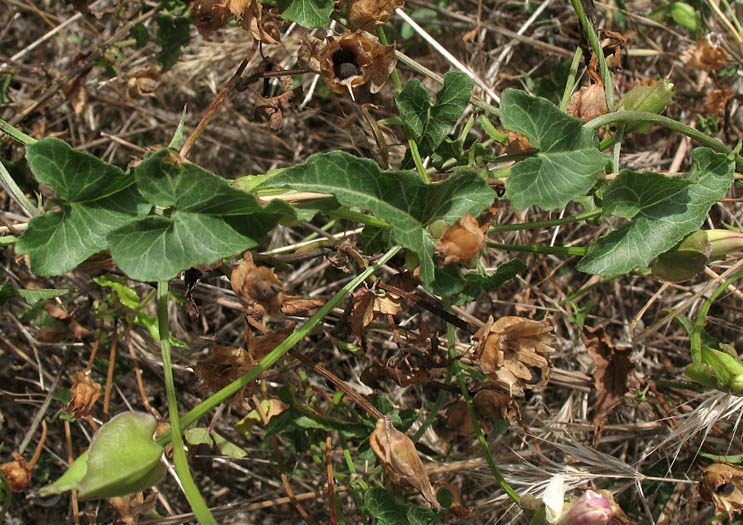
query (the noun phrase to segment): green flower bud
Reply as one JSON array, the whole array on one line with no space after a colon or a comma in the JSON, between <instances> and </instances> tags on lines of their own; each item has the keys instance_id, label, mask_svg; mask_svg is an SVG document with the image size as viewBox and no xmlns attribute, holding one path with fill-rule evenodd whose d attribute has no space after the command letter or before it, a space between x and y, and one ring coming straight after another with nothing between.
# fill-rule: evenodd
<instances>
[{"instance_id":1,"label":"green flower bud","mask_svg":"<svg viewBox=\"0 0 743 525\"><path fill-rule=\"evenodd\" d=\"M674 94L673 83L663 80L652 86L637 86L628 91L621 100L618 105L618 109L630 111L647 112L659 114L672 102ZM627 132L648 133L652 130L652 124L648 123L639 123L635 124L628 124L626 128Z\"/></svg>"},{"instance_id":2,"label":"green flower bud","mask_svg":"<svg viewBox=\"0 0 743 525\"><path fill-rule=\"evenodd\" d=\"M652 268L652 273L661 279L673 282L680 282L691 278L705 269L711 250L706 231L700 230L687 236L674 248L660 255Z\"/></svg>"},{"instance_id":3,"label":"green flower bud","mask_svg":"<svg viewBox=\"0 0 743 525\"><path fill-rule=\"evenodd\" d=\"M713 230L706 230L707 238L711 247L710 258L724 258L729 252L743 250L743 233L729 230L722 230L717 229Z\"/></svg>"},{"instance_id":4,"label":"green flower bud","mask_svg":"<svg viewBox=\"0 0 743 525\"><path fill-rule=\"evenodd\" d=\"M701 22L695 9L689 4L682 2L676 2L671 5L670 12L671 16L676 23L694 33L701 31Z\"/></svg>"}]
</instances>

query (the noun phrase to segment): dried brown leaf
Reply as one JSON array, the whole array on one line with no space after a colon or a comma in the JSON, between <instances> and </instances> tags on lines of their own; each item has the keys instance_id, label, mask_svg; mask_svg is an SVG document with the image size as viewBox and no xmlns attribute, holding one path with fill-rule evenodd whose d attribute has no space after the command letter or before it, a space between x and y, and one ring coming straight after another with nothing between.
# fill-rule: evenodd
<instances>
[{"instance_id":1,"label":"dried brown leaf","mask_svg":"<svg viewBox=\"0 0 743 525\"><path fill-rule=\"evenodd\" d=\"M743 512L743 467L725 463L715 463L703 469L704 475L702 482L699 486L700 495L704 500L714 503L717 514L726 513L732 518L735 513Z\"/></svg>"},{"instance_id":2,"label":"dried brown leaf","mask_svg":"<svg viewBox=\"0 0 743 525\"><path fill-rule=\"evenodd\" d=\"M242 260L232 272L231 277L231 283L233 290L246 309L256 303L260 305L269 315L275 315L279 313L285 297L282 283L268 267L256 266L253 262L251 252L245 252Z\"/></svg>"},{"instance_id":3,"label":"dried brown leaf","mask_svg":"<svg viewBox=\"0 0 743 525\"><path fill-rule=\"evenodd\" d=\"M608 108L606 102L604 86L600 84L591 84L593 85L583 87L577 92L572 95L567 110L568 114L587 122L595 118L608 112Z\"/></svg>"},{"instance_id":4,"label":"dried brown leaf","mask_svg":"<svg viewBox=\"0 0 743 525\"><path fill-rule=\"evenodd\" d=\"M360 29L372 33L376 32L376 29L386 23L394 13L396 8L402 8L404 4L404 0L350 0L348 6L348 24L351 30L355 30Z\"/></svg>"},{"instance_id":5,"label":"dried brown leaf","mask_svg":"<svg viewBox=\"0 0 743 525\"><path fill-rule=\"evenodd\" d=\"M480 418L489 421L497 419L507 419L511 424L515 420L519 419L520 415L518 404L509 393L501 389L483 388L474 395L473 400L473 404Z\"/></svg>"},{"instance_id":6,"label":"dried brown leaf","mask_svg":"<svg viewBox=\"0 0 743 525\"><path fill-rule=\"evenodd\" d=\"M728 86L724 85L721 89L714 89L707 94L704 104L704 111L708 114L714 116L720 116L724 115L727 106L730 101L735 98L735 94L731 93Z\"/></svg>"},{"instance_id":7,"label":"dried brown leaf","mask_svg":"<svg viewBox=\"0 0 743 525\"><path fill-rule=\"evenodd\" d=\"M261 360L293 332L293 329L287 329L260 336L252 336L249 342L248 349L249 356L256 362Z\"/></svg>"},{"instance_id":8,"label":"dried brown leaf","mask_svg":"<svg viewBox=\"0 0 743 525\"><path fill-rule=\"evenodd\" d=\"M516 154L533 150L535 149L532 145L527 137L519 132L508 130L508 145L506 148L506 153L510 155Z\"/></svg>"},{"instance_id":9,"label":"dried brown leaf","mask_svg":"<svg viewBox=\"0 0 743 525\"><path fill-rule=\"evenodd\" d=\"M684 51L681 55L681 60L689 67L693 69L703 70L708 72L718 70L724 67L727 63L728 56L727 52L721 44L718 36L714 32L709 34L700 36L695 46Z\"/></svg>"},{"instance_id":10,"label":"dried brown leaf","mask_svg":"<svg viewBox=\"0 0 743 525\"><path fill-rule=\"evenodd\" d=\"M278 16L278 12L272 9L263 9L263 4L257 0L239 0L239 2L233 0L236 10L240 3L244 6L240 13L240 24L242 28L250 33L254 39L265 44L281 44L281 26L284 22Z\"/></svg>"},{"instance_id":11,"label":"dried brown leaf","mask_svg":"<svg viewBox=\"0 0 743 525\"><path fill-rule=\"evenodd\" d=\"M206 358L197 362L192 369L200 381L200 386L211 392L216 392L249 371L254 365L254 361L248 352L240 348L214 345L211 354ZM233 402L238 402L252 393L253 385L248 385L233 397Z\"/></svg>"},{"instance_id":12,"label":"dried brown leaf","mask_svg":"<svg viewBox=\"0 0 743 525\"><path fill-rule=\"evenodd\" d=\"M314 314L321 307L325 304L325 301L321 299L313 299L301 297L290 296L286 296L281 306L281 310L284 315L295 316L308 317Z\"/></svg>"},{"instance_id":13,"label":"dried brown leaf","mask_svg":"<svg viewBox=\"0 0 743 525\"><path fill-rule=\"evenodd\" d=\"M594 443L597 447L610 412L620 404L624 395L628 390L628 377L633 367L630 361L630 348L616 348L602 327L594 328L584 325L583 332L583 340L596 368L594 375L594 385L598 392L598 397L594 405L594 428L595 432Z\"/></svg>"},{"instance_id":14,"label":"dried brown leaf","mask_svg":"<svg viewBox=\"0 0 743 525\"><path fill-rule=\"evenodd\" d=\"M195 0L191 7L191 11L194 23L202 36L206 37L212 32L226 26L232 16L231 10L226 6L224 0Z\"/></svg>"}]
</instances>

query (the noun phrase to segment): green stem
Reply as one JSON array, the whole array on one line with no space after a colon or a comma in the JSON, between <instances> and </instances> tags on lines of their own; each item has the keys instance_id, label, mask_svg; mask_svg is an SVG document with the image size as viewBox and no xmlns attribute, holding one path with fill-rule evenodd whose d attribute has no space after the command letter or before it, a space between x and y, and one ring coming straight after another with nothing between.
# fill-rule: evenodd
<instances>
[{"instance_id":1,"label":"green stem","mask_svg":"<svg viewBox=\"0 0 743 525\"><path fill-rule=\"evenodd\" d=\"M426 418L414 435L412 439L414 443L418 442L431 424L439 414L442 405L446 397L447 391L443 389L439 391L437 397ZM447 323L447 343L451 364L448 369L444 383L448 386L451 382L454 374L454 366L456 355L456 340L455 327L451 323ZM447 311L449 309L447 304Z\"/></svg>"},{"instance_id":2,"label":"green stem","mask_svg":"<svg viewBox=\"0 0 743 525\"><path fill-rule=\"evenodd\" d=\"M485 244L489 247L509 251L527 252L548 254L585 256L588 248L582 247L543 246L538 245L534 246L522 245L506 245L492 242L488 242Z\"/></svg>"},{"instance_id":3,"label":"green stem","mask_svg":"<svg viewBox=\"0 0 743 525\"><path fill-rule=\"evenodd\" d=\"M173 458L176 472L180 480L185 496L195 516L201 524L217 525L216 521L210 512L192 477L184 448L173 375L170 351L168 317L168 281L159 281L157 291L157 311L163 366L163 371L167 396L173 446Z\"/></svg>"},{"instance_id":4,"label":"green stem","mask_svg":"<svg viewBox=\"0 0 743 525\"><path fill-rule=\"evenodd\" d=\"M686 135L708 147L720 153L731 154L733 150L722 142L705 134L700 131L675 120L658 114L646 112L620 111L604 114L586 123L584 126L590 129L595 129L615 123L640 123L645 122L659 125ZM743 157L740 155L736 155L735 159L738 169L743 168Z\"/></svg>"},{"instance_id":5,"label":"green stem","mask_svg":"<svg viewBox=\"0 0 743 525\"><path fill-rule=\"evenodd\" d=\"M491 471L501 487L506 493L516 504L520 506L520 496L508 483L500 472L489 448L486 440L482 432L478 417L470 398L460 367L456 362L455 367L457 380L462 394L468 407L475 431L479 442Z\"/></svg>"},{"instance_id":6,"label":"green stem","mask_svg":"<svg viewBox=\"0 0 743 525\"><path fill-rule=\"evenodd\" d=\"M696 363L702 362L701 347L701 337L704 325L706 321L709 310L712 304L728 286L743 276L743 269L734 274L720 285L703 304L699 311L690 340L691 352L692 361Z\"/></svg>"},{"instance_id":7,"label":"green stem","mask_svg":"<svg viewBox=\"0 0 743 525\"><path fill-rule=\"evenodd\" d=\"M417 171L425 183L431 183L430 179L423 165L421 157L418 148L417 143L412 139L408 139L408 142L412 158L413 158Z\"/></svg>"},{"instance_id":8,"label":"green stem","mask_svg":"<svg viewBox=\"0 0 743 525\"><path fill-rule=\"evenodd\" d=\"M576 80L577 76L577 72L582 56L582 48L577 47L571 63L568 76L560 106L560 110L566 111L567 109Z\"/></svg>"},{"instance_id":9,"label":"green stem","mask_svg":"<svg viewBox=\"0 0 743 525\"><path fill-rule=\"evenodd\" d=\"M34 138L22 132L4 120L0 118L0 131L2 131L18 142L26 146L30 145L38 141Z\"/></svg>"},{"instance_id":10,"label":"green stem","mask_svg":"<svg viewBox=\"0 0 743 525\"><path fill-rule=\"evenodd\" d=\"M32 217L39 215L39 210L22 191L5 167L1 161L0 163L0 184L2 184L21 207L25 210L26 214Z\"/></svg>"},{"instance_id":11,"label":"green stem","mask_svg":"<svg viewBox=\"0 0 743 525\"><path fill-rule=\"evenodd\" d=\"M610 112L614 112L613 83L598 37L592 24L588 18L583 7L581 0L572 0L572 4L584 31L588 38L594 53L598 57L601 77L604 83L605 93L607 106Z\"/></svg>"},{"instance_id":12,"label":"green stem","mask_svg":"<svg viewBox=\"0 0 743 525\"><path fill-rule=\"evenodd\" d=\"M540 221L528 223L512 224L500 225L489 228L488 233L513 231L542 228L557 226L581 221L600 216L604 212L600 208L595 210L574 216L567 217L546 221Z\"/></svg>"},{"instance_id":13,"label":"green stem","mask_svg":"<svg viewBox=\"0 0 743 525\"><path fill-rule=\"evenodd\" d=\"M248 372L217 392L185 414L181 420L182 427L186 428L195 422L213 408L227 400L245 386L251 383L285 354L297 343L303 339L331 310L353 290L402 249L400 246L394 246L373 264L348 283L330 299L309 319L299 328L293 332ZM167 443L172 439L169 431L157 437L156 441L162 445Z\"/></svg>"},{"instance_id":14,"label":"green stem","mask_svg":"<svg viewBox=\"0 0 743 525\"><path fill-rule=\"evenodd\" d=\"M396 66L392 71L391 75L394 86L394 89L396 94L401 92L402 88L401 80ZM388 39L383 27L379 27L377 30L378 37L381 44L386 46L389 45Z\"/></svg>"},{"instance_id":15,"label":"green stem","mask_svg":"<svg viewBox=\"0 0 743 525\"><path fill-rule=\"evenodd\" d=\"M392 228L389 223L374 216L357 212L341 207L329 212L327 214L338 218L345 219L363 224L386 229Z\"/></svg>"}]
</instances>

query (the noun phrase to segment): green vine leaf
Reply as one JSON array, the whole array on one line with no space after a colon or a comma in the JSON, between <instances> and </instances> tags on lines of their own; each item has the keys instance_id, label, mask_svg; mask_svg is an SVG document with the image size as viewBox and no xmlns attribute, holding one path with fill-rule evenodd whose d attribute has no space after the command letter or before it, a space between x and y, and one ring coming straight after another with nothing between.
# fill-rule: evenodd
<instances>
[{"instance_id":1,"label":"green vine leaf","mask_svg":"<svg viewBox=\"0 0 743 525\"><path fill-rule=\"evenodd\" d=\"M503 93L501 107L501 122L505 128L525 135L537 151L535 155L514 165L506 183L506 195L515 209L523 209L535 204L546 210L562 208L569 202L587 193L593 186L609 159L598 150L598 142L595 131L585 128L579 120L564 113L546 99L533 97L522 91L510 89Z\"/></svg>"},{"instance_id":2,"label":"green vine leaf","mask_svg":"<svg viewBox=\"0 0 743 525\"><path fill-rule=\"evenodd\" d=\"M616 179L606 189L603 199L603 207L605 215L612 215L629 218L633 217L641 211L656 205L672 197L690 185L695 184L691 180L675 177L668 177L660 173L647 171L643 172L635 172L628 170L622 170Z\"/></svg>"},{"instance_id":3,"label":"green vine leaf","mask_svg":"<svg viewBox=\"0 0 743 525\"><path fill-rule=\"evenodd\" d=\"M431 105L429 93L418 80L411 80L395 99L402 120L409 138L417 142L420 155L424 158L433 154L442 142L450 133L469 102L473 87L473 80L465 74L460 72L448 72L444 78L444 84L436 95L436 102ZM403 168L410 168L414 165L409 151L402 164Z\"/></svg>"},{"instance_id":4,"label":"green vine leaf","mask_svg":"<svg viewBox=\"0 0 743 525\"><path fill-rule=\"evenodd\" d=\"M162 48L157 57L161 64L161 74L170 69L179 59L184 49L188 44L190 40L190 33L191 23L189 18L183 17L176 17L165 15L157 17L156 43Z\"/></svg>"},{"instance_id":5,"label":"green vine leaf","mask_svg":"<svg viewBox=\"0 0 743 525\"><path fill-rule=\"evenodd\" d=\"M141 196L134 185L134 177L115 166L86 153L74 150L64 141L54 138L45 138L27 147L27 157L29 165L39 181L49 184L59 197L60 210L48 212L31 220L26 231L16 244L16 253L29 255L32 271L38 275L49 276L67 273L90 256L109 247L106 238L109 232L148 212L151 207Z\"/></svg>"},{"instance_id":6,"label":"green vine leaf","mask_svg":"<svg viewBox=\"0 0 743 525\"><path fill-rule=\"evenodd\" d=\"M178 163L169 158L169 150L162 150L142 162L135 171L138 186L149 202L160 207L168 208L164 215L146 217L133 221L110 233L108 237L112 256L119 267L132 279L143 281L158 281L172 279L180 271L199 264L207 264L255 247L263 237L282 217L295 215L291 207L282 201L274 200L267 206L261 206L254 195L233 188L224 180L196 165L189 163Z\"/></svg>"},{"instance_id":7,"label":"green vine leaf","mask_svg":"<svg viewBox=\"0 0 743 525\"><path fill-rule=\"evenodd\" d=\"M371 211L376 217L390 223L393 240L420 257L421 277L426 286L433 286L437 274L434 259L435 243L425 226L439 219L451 224L469 212L475 216L490 205L495 197L495 193L477 172L470 170L459 170L443 182L426 185L414 171L383 172L373 160L358 158L342 151L312 155L305 164L289 168L269 179L262 187L285 188L301 191L332 193L342 205Z\"/></svg>"},{"instance_id":8,"label":"green vine leaf","mask_svg":"<svg viewBox=\"0 0 743 525\"><path fill-rule=\"evenodd\" d=\"M317 28L326 27L330 22L330 16L335 8L333 0L283 0L280 4L283 9L281 14L281 18L294 22L306 28Z\"/></svg>"},{"instance_id":9,"label":"green vine leaf","mask_svg":"<svg viewBox=\"0 0 743 525\"><path fill-rule=\"evenodd\" d=\"M633 192L638 196L634 204L639 210L632 220L592 244L577 266L578 270L591 274L614 275L626 273L637 267L646 267L653 258L675 246L684 236L699 229L713 203L726 194L733 181L734 161L707 148L696 148L692 153L692 166L689 179L693 184L660 202L643 207L641 203L651 203L654 199L647 196L660 193L651 189L661 187L658 180L649 180L651 191L645 190L648 174L623 175L611 184L622 188L623 195Z\"/></svg>"}]
</instances>

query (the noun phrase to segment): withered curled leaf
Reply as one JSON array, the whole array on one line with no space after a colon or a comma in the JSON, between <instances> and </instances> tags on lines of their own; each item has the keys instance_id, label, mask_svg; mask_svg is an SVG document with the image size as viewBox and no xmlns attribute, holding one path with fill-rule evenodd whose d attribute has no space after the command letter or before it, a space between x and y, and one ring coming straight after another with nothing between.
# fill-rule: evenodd
<instances>
[{"instance_id":1,"label":"withered curled leaf","mask_svg":"<svg viewBox=\"0 0 743 525\"><path fill-rule=\"evenodd\" d=\"M583 332L583 339L588 352L597 368L594 374L594 384L599 394L594 406L594 428L595 432L594 443L598 445L605 424L611 411L620 404L625 394L628 390L627 380L633 366L630 360L630 353L629 348L618 348L614 346L602 327L594 328L584 325Z\"/></svg>"},{"instance_id":2,"label":"withered curled leaf","mask_svg":"<svg viewBox=\"0 0 743 525\"><path fill-rule=\"evenodd\" d=\"M23 456L16 452L12 452L13 461L6 463L0 465L0 471L5 478L12 492L21 492L31 484L32 480L31 473L32 467L30 467Z\"/></svg>"},{"instance_id":3,"label":"withered curled leaf","mask_svg":"<svg viewBox=\"0 0 743 525\"><path fill-rule=\"evenodd\" d=\"M510 396L523 395L525 383L531 388L539 388L547 384L551 369L549 354L555 350L547 344L551 339L552 325L547 319L536 321L514 316L503 317L494 323L492 315L486 324L476 332L475 338L479 340L478 351L480 366L484 374L497 383L507 388Z\"/></svg>"},{"instance_id":4,"label":"withered curled leaf","mask_svg":"<svg viewBox=\"0 0 743 525\"><path fill-rule=\"evenodd\" d=\"M405 482L411 485L422 494L429 504L436 508L440 508L426 471L413 442L407 435L397 430L392 423L390 417L384 417L377 420L375 429L370 438L370 446L383 463L393 484Z\"/></svg>"},{"instance_id":5,"label":"withered curled leaf","mask_svg":"<svg viewBox=\"0 0 743 525\"><path fill-rule=\"evenodd\" d=\"M696 44L693 48L688 49L681 54L681 59L689 68L706 71L713 71L721 69L727 64L728 54L720 42L720 37L715 33L708 33L710 34L700 36Z\"/></svg>"},{"instance_id":6,"label":"withered curled leaf","mask_svg":"<svg viewBox=\"0 0 743 525\"><path fill-rule=\"evenodd\" d=\"M231 283L233 290L244 306L249 307L256 303L260 305L271 316L279 313L285 297L282 283L269 268L255 265L250 252L245 252L242 260L232 272L231 277Z\"/></svg>"},{"instance_id":7,"label":"withered curled leaf","mask_svg":"<svg viewBox=\"0 0 743 525\"><path fill-rule=\"evenodd\" d=\"M89 373L78 371L73 376L74 383L71 388L71 398L64 409L71 417L77 418L81 418L89 416L97 400L100 396L102 391L102 386L92 381Z\"/></svg>"},{"instance_id":8,"label":"withered curled leaf","mask_svg":"<svg viewBox=\"0 0 743 525\"><path fill-rule=\"evenodd\" d=\"M497 388L483 388L474 395L472 402L479 416L484 420L506 419L511 423L520 417L518 405L514 399L504 390Z\"/></svg>"},{"instance_id":9,"label":"withered curled leaf","mask_svg":"<svg viewBox=\"0 0 743 525\"><path fill-rule=\"evenodd\" d=\"M743 467L725 463L715 463L703 469L704 475L702 482L699 486L699 491L702 498L714 504L717 513L728 513L732 519L734 513L743 512Z\"/></svg>"},{"instance_id":10,"label":"withered curled leaf","mask_svg":"<svg viewBox=\"0 0 743 525\"><path fill-rule=\"evenodd\" d=\"M226 26L232 14L225 4L223 0L195 0L191 7L191 11L194 22L200 34L205 37L214 31Z\"/></svg>"},{"instance_id":11,"label":"withered curled leaf","mask_svg":"<svg viewBox=\"0 0 743 525\"><path fill-rule=\"evenodd\" d=\"M587 122L595 118L608 112L604 87L602 84L596 83L589 86L582 87L571 96L567 109L568 114Z\"/></svg>"},{"instance_id":12,"label":"withered curled leaf","mask_svg":"<svg viewBox=\"0 0 743 525\"><path fill-rule=\"evenodd\" d=\"M385 24L394 13L397 8L402 8L404 4L404 0L350 0L348 7L348 25L353 30L360 29L369 32L375 32L377 28Z\"/></svg>"}]
</instances>

